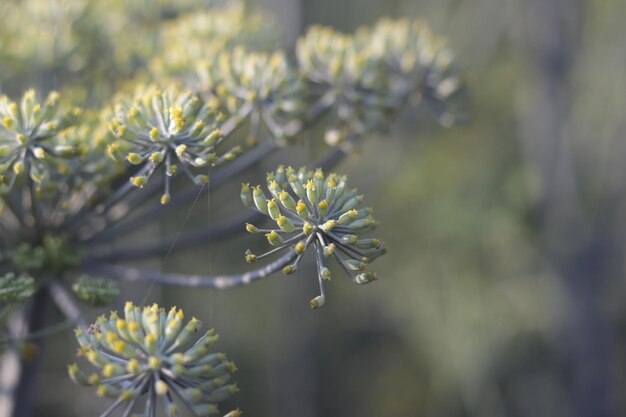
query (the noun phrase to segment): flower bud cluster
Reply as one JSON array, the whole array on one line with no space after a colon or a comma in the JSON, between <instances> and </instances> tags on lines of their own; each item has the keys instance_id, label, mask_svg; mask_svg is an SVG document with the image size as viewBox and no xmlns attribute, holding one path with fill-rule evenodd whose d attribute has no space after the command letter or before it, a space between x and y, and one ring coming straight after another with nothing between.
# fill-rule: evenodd
<instances>
[{"instance_id":1,"label":"flower bud cluster","mask_svg":"<svg viewBox=\"0 0 626 417\"><path fill-rule=\"evenodd\" d=\"M201 89L208 92L226 106L227 112L237 118L238 124L249 117L250 127L249 142L256 143L262 126L275 140L282 141L289 138L290 132L287 123L303 119L305 113L301 84L296 72L290 66L283 52L268 53L264 52L250 52L238 47L221 53L217 59L203 61L198 67L197 73Z\"/></svg>"},{"instance_id":2,"label":"flower bud cluster","mask_svg":"<svg viewBox=\"0 0 626 417\"><path fill-rule=\"evenodd\" d=\"M332 108L331 120L325 135L326 142L331 145L346 144L347 140L373 132L387 129L392 119L413 95L423 96L436 103L438 108L444 108L462 88L453 56L442 39L433 35L427 26L418 21L381 19L373 28L363 28L352 35L343 34L326 27L313 27L297 42L296 53L300 70L310 85L310 91L317 100ZM450 112L441 111L438 117L444 123L450 123L454 120Z\"/></svg>"},{"instance_id":3,"label":"flower bud cluster","mask_svg":"<svg viewBox=\"0 0 626 417\"><path fill-rule=\"evenodd\" d=\"M251 263L277 252L290 249L297 254L295 261L283 269L284 274L290 274L296 271L307 249L312 248L317 264L320 295L311 300L311 308L317 308L325 303L324 282L330 280L331 276L330 270L325 266L325 259L333 256L353 282L360 284L368 283L376 279L375 273L364 271L369 264L387 251L384 243L377 239L361 237L363 234L376 228L379 223L372 217L370 208L360 208L362 196L357 194L356 190L348 187L347 178L332 174L325 176L321 169L312 171L302 168L297 171L292 168L279 167L276 172L268 174L267 185L269 196L259 186L252 187L244 183L241 193L242 200L246 206L251 207L268 216L276 223L276 228L262 229L248 223L246 227L250 233L263 233L273 249L261 255L255 255L249 249L246 253L246 260Z\"/></svg>"},{"instance_id":4,"label":"flower bud cluster","mask_svg":"<svg viewBox=\"0 0 626 417\"><path fill-rule=\"evenodd\" d=\"M124 173L125 161L119 161L105 157L109 145L115 140L108 131L106 120L96 111L86 114L81 124L68 129L59 135L59 140L66 144L74 147L80 157L65 160L58 163L58 172L62 179L60 184L50 184L50 188L59 199L56 209L63 211L71 210L72 200L77 193L85 192L89 196L94 187L104 193L109 191L114 187L115 181Z\"/></svg>"},{"instance_id":5,"label":"flower bud cluster","mask_svg":"<svg viewBox=\"0 0 626 417\"><path fill-rule=\"evenodd\" d=\"M296 51L300 71L311 85L311 90L320 100L327 101L332 105L332 118L325 135L326 142L331 145L337 145L348 139L350 135L362 135L369 131L383 129L387 124L393 108L388 100L389 92L389 80L385 76L383 63L373 55L371 46L356 41L354 36L341 33L326 27L314 26L298 41Z\"/></svg>"},{"instance_id":6,"label":"flower bud cluster","mask_svg":"<svg viewBox=\"0 0 626 417\"><path fill-rule=\"evenodd\" d=\"M70 127L76 124L81 113L79 108L68 108L61 105L59 92L50 92L45 100L39 100L35 91L31 89L25 92L19 102L12 101L6 96L0 97L0 183L5 191L9 191L20 176L26 175L35 183L40 185L55 179L62 173L62 160L78 156L78 149L62 140L59 136Z\"/></svg>"},{"instance_id":7,"label":"flower bud cluster","mask_svg":"<svg viewBox=\"0 0 626 417\"><path fill-rule=\"evenodd\" d=\"M79 299L85 303L97 306L105 306L114 302L117 298L119 294L119 286L115 281L99 278L91 278L86 275L81 275L78 279L72 286L72 290L77 297Z\"/></svg>"},{"instance_id":8,"label":"flower bud cluster","mask_svg":"<svg viewBox=\"0 0 626 417\"><path fill-rule=\"evenodd\" d=\"M54 1L30 0L15 1L3 1L0 7L0 14L2 18L2 24L0 28L0 38L3 42L0 51L3 72L2 76L33 72L33 67L44 68L65 68L77 71L84 69L88 62L89 50L85 41L78 36L79 29L81 20L85 17L90 0L58 0Z\"/></svg>"},{"instance_id":9,"label":"flower bud cluster","mask_svg":"<svg viewBox=\"0 0 626 417\"><path fill-rule=\"evenodd\" d=\"M132 165L138 166L138 174L129 179L134 186L141 188L147 184L149 179L157 168L164 167L165 189L161 199L162 204L167 204L170 200L170 178L182 170L195 184L207 184L208 178L207 174L196 175L192 172L192 168L207 168L220 165L233 159L242 152L241 147L237 146L221 154L217 154L217 148L224 139L218 125L224 117L200 97L188 91L181 91L174 87L162 91L154 86L140 92L131 100L122 100L116 107L115 116L109 124L110 132L120 140L109 145L108 150L109 155L119 160L124 158Z\"/></svg>"},{"instance_id":10,"label":"flower bud cluster","mask_svg":"<svg viewBox=\"0 0 626 417\"><path fill-rule=\"evenodd\" d=\"M453 113L448 111L445 107L451 107L464 90L455 56L446 43L445 39L434 34L426 23L420 20L399 19L395 20L383 18L371 29L362 29L357 33L357 37L361 42L370 43L373 55L384 61L391 83L392 97L401 98L407 94L416 94L443 106L443 110L437 115L441 124L450 124L455 122Z\"/></svg>"},{"instance_id":11,"label":"flower bud cluster","mask_svg":"<svg viewBox=\"0 0 626 417\"><path fill-rule=\"evenodd\" d=\"M31 297L35 293L36 287L35 279L25 274L17 275L13 272L9 272L0 277L0 302L9 304L10 303L20 303L25 301Z\"/></svg>"},{"instance_id":12,"label":"flower bud cluster","mask_svg":"<svg viewBox=\"0 0 626 417\"><path fill-rule=\"evenodd\" d=\"M149 307L140 308L129 302L125 306L123 319L113 311L109 317L101 316L88 330L76 329L76 337L80 346L78 355L85 358L98 371L89 375L83 373L77 364L69 365L68 370L71 378L80 385L96 387L97 395L114 399L114 403L108 411L112 412L120 406L128 416L137 406L140 400L145 397L143 416L156 416L157 404L162 404L164 415L171 417L178 416L182 405L197 416L208 416L218 413L217 404L239 390L236 385L227 383L237 368L223 353L212 352L210 348L219 339L214 330L209 330L194 342L201 324L195 317L185 324L183 311L174 307L167 312L156 304ZM231 416L236 416L239 412L231 412Z\"/></svg>"},{"instance_id":13,"label":"flower bud cluster","mask_svg":"<svg viewBox=\"0 0 626 417\"><path fill-rule=\"evenodd\" d=\"M240 3L235 3L228 7L211 10L196 11L180 17L166 26L161 34L161 42L164 46L161 51L150 63L150 70L157 75L184 75L200 61L207 59L235 46L241 46L251 50L267 49L276 44L277 37L272 20L261 13L248 10Z\"/></svg>"}]
</instances>

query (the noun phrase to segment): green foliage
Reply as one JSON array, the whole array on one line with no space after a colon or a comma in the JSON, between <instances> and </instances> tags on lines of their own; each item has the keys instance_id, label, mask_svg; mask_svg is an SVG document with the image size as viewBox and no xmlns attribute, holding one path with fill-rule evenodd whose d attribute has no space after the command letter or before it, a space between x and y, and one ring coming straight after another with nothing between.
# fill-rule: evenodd
<instances>
[{"instance_id":1,"label":"green foliage","mask_svg":"<svg viewBox=\"0 0 626 417\"><path fill-rule=\"evenodd\" d=\"M3 303L20 303L29 299L34 293L36 289L35 279L27 275L17 275L13 272L9 272L0 277L0 301Z\"/></svg>"},{"instance_id":2,"label":"green foliage","mask_svg":"<svg viewBox=\"0 0 626 417\"><path fill-rule=\"evenodd\" d=\"M51 235L45 235L41 244L33 244L25 242L21 243L13 250L8 251L8 255L12 262L19 270L27 272L36 277L49 277L55 274L70 270L78 266L82 258L82 251L73 247L62 237Z\"/></svg>"},{"instance_id":3,"label":"green foliage","mask_svg":"<svg viewBox=\"0 0 626 417\"><path fill-rule=\"evenodd\" d=\"M95 306L104 306L109 305L116 300L120 292L118 284L114 281L98 278L91 278L86 275L82 275L78 279L72 286L72 290L77 297L77 298L86 303Z\"/></svg>"}]
</instances>

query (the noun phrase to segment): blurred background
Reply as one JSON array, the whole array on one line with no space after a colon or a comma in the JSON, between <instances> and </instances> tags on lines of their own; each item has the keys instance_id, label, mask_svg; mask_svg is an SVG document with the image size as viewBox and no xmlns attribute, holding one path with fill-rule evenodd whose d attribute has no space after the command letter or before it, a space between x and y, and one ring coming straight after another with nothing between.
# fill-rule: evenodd
<instances>
[{"instance_id":1,"label":"blurred background","mask_svg":"<svg viewBox=\"0 0 626 417\"><path fill-rule=\"evenodd\" d=\"M388 243L390 251L373 265L381 280L361 288L338 276L328 287L328 301L322 309L311 312L307 301L317 293L314 264L287 278L279 274L247 287L224 291L151 288L147 299L166 305L179 305L221 333L220 347L238 364L240 393L230 402L252 417L422 417L610 417L626 415L626 301L624 252L626 241L626 9L622 0L300 0L260 0L252 4L273 16L282 33L279 43L291 51L296 38L311 24L324 24L349 32L385 16L424 18L457 54L471 97L467 124L443 130L425 109L406 111L389 134L368 141L338 167L365 196L381 225L376 234ZM95 102L141 71L141 56L131 50L151 41L159 21L176 19L195 7L212 7L215 2L116 1L94 2L1 0L0 5L0 81L3 92L15 94L27 87L74 88L76 96ZM107 406L66 378L66 364L74 360L75 342L70 330L48 340L37 400L38 416L95 416ZM257 183L280 163L298 165L311 162L328 150L314 131L302 144L287 149L249 170L195 209L189 226L217 222L239 208L239 182ZM265 242L243 233L166 259L164 270L206 274L245 271L241 256L245 248L260 249ZM179 230L187 209L131 237L137 242ZM118 309L127 298L139 303L148 290L144 285L125 286ZM132 49L111 53L110 45L99 41L107 30L117 37L112 46ZM124 39L130 25L143 31L145 38ZM82 8L92 3L90 12L99 25L89 25ZM54 15L56 32L44 31ZM162 260L141 265L157 270ZM23 16L11 15L20 2ZM88 311L91 319L101 311Z\"/></svg>"}]
</instances>

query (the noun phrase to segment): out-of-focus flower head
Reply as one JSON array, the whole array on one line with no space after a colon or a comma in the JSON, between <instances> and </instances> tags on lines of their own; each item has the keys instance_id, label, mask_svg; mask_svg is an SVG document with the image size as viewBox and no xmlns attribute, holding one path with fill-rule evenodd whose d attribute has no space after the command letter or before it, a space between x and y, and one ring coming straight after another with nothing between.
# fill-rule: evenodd
<instances>
[{"instance_id":1,"label":"out-of-focus flower head","mask_svg":"<svg viewBox=\"0 0 626 417\"><path fill-rule=\"evenodd\" d=\"M311 84L312 92L318 96L320 101L325 102L331 109L331 120L324 139L331 145L343 144L352 136L359 136L386 128L394 107L389 101L389 81L382 61L374 55L370 45L358 42L355 36L343 34L326 27L314 26L297 43L296 52L301 73Z\"/></svg>"},{"instance_id":2,"label":"out-of-focus flower head","mask_svg":"<svg viewBox=\"0 0 626 417\"><path fill-rule=\"evenodd\" d=\"M232 6L190 13L168 23L162 31L160 37L163 47L150 63L151 72L158 75L185 75L192 73L197 63L216 55L222 51L237 46L241 46L251 50L268 49L276 46L278 38L272 20L262 13L248 10L243 4L236 2Z\"/></svg>"},{"instance_id":3,"label":"out-of-focus flower head","mask_svg":"<svg viewBox=\"0 0 626 417\"><path fill-rule=\"evenodd\" d=\"M383 60L388 69L391 85L392 98L402 101L412 94L425 99L433 105L440 123L447 125L454 123L457 116L449 109L455 106L453 102L464 90L456 58L448 46L445 39L434 34L423 20L400 19L396 20L383 18L372 28L364 28L358 31L356 36L361 43L370 45L373 55Z\"/></svg>"},{"instance_id":4,"label":"out-of-focus flower head","mask_svg":"<svg viewBox=\"0 0 626 417\"><path fill-rule=\"evenodd\" d=\"M302 85L296 72L291 69L283 52L266 53L262 52L250 52L238 46L232 50L222 52L217 59L203 61L198 67L197 75L199 79L200 89L218 98L226 107L229 114L234 115L238 124L249 117L250 121L249 141L257 142L261 126L276 140L282 142L290 137L289 123L296 123L305 118Z\"/></svg>"},{"instance_id":5,"label":"out-of-focus flower head","mask_svg":"<svg viewBox=\"0 0 626 417\"><path fill-rule=\"evenodd\" d=\"M76 337L80 346L78 354L98 370L90 375L83 373L77 364L71 364L68 369L71 378L80 385L96 387L97 395L115 400L107 412L111 413L120 407L128 416L144 398L143 416L153 417L157 415L157 407L162 404L165 415L169 417L179 416L181 404L195 415L206 416L218 413L217 403L238 391L236 384L226 384L238 368L221 353L212 352L211 347L219 338L212 328L195 341L201 323L195 317L185 324L183 311L174 307L167 312L155 304L149 307L141 308L127 302L124 311L124 318L120 318L117 313L112 312L109 317L102 316L87 330L78 327ZM235 417L239 412L231 412L230 417Z\"/></svg>"},{"instance_id":6,"label":"out-of-focus flower head","mask_svg":"<svg viewBox=\"0 0 626 417\"><path fill-rule=\"evenodd\" d=\"M22 174L28 175L32 181L39 187L63 173L62 160L78 156L78 148L67 143L61 136L62 132L76 123L81 113L81 109L62 106L60 102L60 95L56 92L51 92L45 100L39 100L35 90L27 90L19 102L13 102L6 96L0 97L0 183L5 192L10 190Z\"/></svg>"},{"instance_id":7,"label":"out-of-focus flower head","mask_svg":"<svg viewBox=\"0 0 626 417\"><path fill-rule=\"evenodd\" d=\"M75 148L80 157L63 160L58 165L59 174L63 180L56 183L49 183L47 189L56 199L55 211L67 213L78 210L78 206L89 204L89 197L97 190L104 193L109 191L119 176L124 173L124 162L105 157L107 148L111 143L112 138L106 127L106 119L98 117L97 112L86 112L83 122L66 130L59 135L58 139L62 144ZM82 199L77 199L75 195L84 195Z\"/></svg>"},{"instance_id":8,"label":"out-of-focus flower head","mask_svg":"<svg viewBox=\"0 0 626 417\"><path fill-rule=\"evenodd\" d=\"M324 282L330 280L331 274L325 263L325 258L334 257L352 281L358 284L368 283L376 279L375 273L365 271L366 266L387 251L385 245L379 239L365 238L361 235L373 229L379 224L373 219L370 208L359 208L363 198L353 189L348 188L347 178L332 174L325 176L321 169L312 171L302 168L297 171L292 168L279 167L275 173L268 174L267 187L272 198L268 198L259 185L251 188L248 183L243 185L241 196L245 205L255 208L276 222L277 228L264 229L248 224L246 228L251 233L264 233L269 243L276 248L259 256L246 251L246 260L251 263L283 250L293 250L297 256L294 262L283 269L284 274L290 274L296 271L306 251L310 248L316 258L320 295L311 300L311 308L317 308L325 303Z\"/></svg>"},{"instance_id":9,"label":"out-of-focus flower head","mask_svg":"<svg viewBox=\"0 0 626 417\"><path fill-rule=\"evenodd\" d=\"M75 72L84 68L88 61L89 47L88 42L80 38L79 31L80 22L86 18L86 12L90 0L23 0L21 1L3 1L0 7L2 12L2 24L0 28L0 57L3 63L3 77L18 75L22 72L30 72L34 69L45 69L52 70L62 68Z\"/></svg>"}]
</instances>

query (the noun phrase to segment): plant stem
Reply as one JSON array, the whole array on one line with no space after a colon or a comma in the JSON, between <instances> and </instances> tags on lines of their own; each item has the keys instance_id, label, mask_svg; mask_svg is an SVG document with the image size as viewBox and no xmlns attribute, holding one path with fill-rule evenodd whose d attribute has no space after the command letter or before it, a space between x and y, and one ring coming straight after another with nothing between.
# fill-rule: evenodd
<instances>
[{"instance_id":1,"label":"plant stem","mask_svg":"<svg viewBox=\"0 0 626 417\"><path fill-rule=\"evenodd\" d=\"M100 274L114 279L123 280L131 282L140 282L155 283L163 285L198 288L198 287L222 289L245 285L270 275L280 270L294 259L297 255L292 249L288 253L279 258L275 261L261 268L242 274L210 276L165 273L109 264L100 264L84 265L84 270L89 273Z\"/></svg>"},{"instance_id":2,"label":"plant stem","mask_svg":"<svg viewBox=\"0 0 626 417\"><path fill-rule=\"evenodd\" d=\"M10 338L0 339L0 347L4 344L8 346L19 346L22 342L34 340L52 335L61 331L68 328L74 322L67 320L52 325L42 329L38 331L32 332L22 337L18 338Z\"/></svg>"},{"instance_id":3,"label":"plant stem","mask_svg":"<svg viewBox=\"0 0 626 417\"><path fill-rule=\"evenodd\" d=\"M123 221L107 228L101 232L98 232L84 241L85 244L96 244L110 241L110 240L131 232L142 226L151 222L166 213L181 206L183 206L198 197L198 188L195 187L177 195L167 206L158 206L141 213L128 220ZM203 192L210 192L263 158L276 149L276 145L271 143L266 143L245 154L228 166L218 171L211 177L208 185Z\"/></svg>"}]
</instances>

